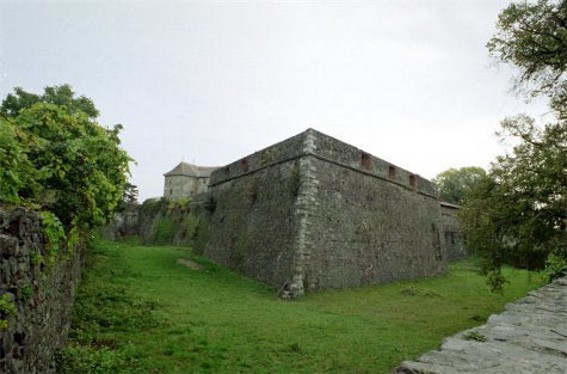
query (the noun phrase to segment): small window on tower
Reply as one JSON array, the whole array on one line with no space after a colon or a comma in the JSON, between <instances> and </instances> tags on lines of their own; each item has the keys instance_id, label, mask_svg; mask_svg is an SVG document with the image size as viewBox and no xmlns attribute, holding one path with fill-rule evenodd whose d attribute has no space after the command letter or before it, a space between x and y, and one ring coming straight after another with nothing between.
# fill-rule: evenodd
<instances>
[{"instance_id":1,"label":"small window on tower","mask_svg":"<svg viewBox=\"0 0 567 374\"><path fill-rule=\"evenodd\" d=\"M409 183L411 188L415 189L417 186L417 180L415 175L410 175L409 178Z\"/></svg>"},{"instance_id":2,"label":"small window on tower","mask_svg":"<svg viewBox=\"0 0 567 374\"><path fill-rule=\"evenodd\" d=\"M247 159L243 159L240 164L241 168L241 169L243 172L247 172L249 168L248 165L248 161Z\"/></svg>"},{"instance_id":3,"label":"small window on tower","mask_svg":"<svg viewBox=\"0 0 567 374\"><path fill-rule=\"evenodd\" d=\"M361 152L361 158L360 162L362 167L367 170L370 170L372 167L372 158L370 154L363 152Z\"/></svg>"},{"instance_id":4,"label":"small window on tower","mask_svg":"<svg viewBox=\"0 0 567 374\"><path fill-rule=\"evenodd\" d=\"M396 176L396 171L395 167L390 165L389 168L388 174L388 178L391 180L395 180Z\"/></svg>"}]
</instances>

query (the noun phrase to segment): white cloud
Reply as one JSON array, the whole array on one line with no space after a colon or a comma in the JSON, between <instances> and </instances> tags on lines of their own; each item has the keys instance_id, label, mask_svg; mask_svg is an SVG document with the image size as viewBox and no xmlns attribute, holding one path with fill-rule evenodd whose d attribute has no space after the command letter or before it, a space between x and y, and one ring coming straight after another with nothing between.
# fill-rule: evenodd
<instances>
[{"instance_id":1,"label":"white cloud","mask_svg":"<svg viewBox=\"0 0 567 374\"><path fill-rule=\"evenodd\" d=\"M77 3L7 3L2 6L2 97L16 85L35 92L47 85L71 83L77 92L91 97L102 112L102 123L123 123L123 146L139 161L134 170L134 183L139 185L142 198L162 194L162 175L182 159L204 165L225 164L312 127L429 178L449 167L476 165L487 166L499 149L493 134L501 119L520 110L542 112L542 105L527 106L508 94L510 69L491 69L485 43L493 33L497 15L507 2L379 1L375 2L342 2L200 3L165 2Z\"/></svg>"}]
</instances>

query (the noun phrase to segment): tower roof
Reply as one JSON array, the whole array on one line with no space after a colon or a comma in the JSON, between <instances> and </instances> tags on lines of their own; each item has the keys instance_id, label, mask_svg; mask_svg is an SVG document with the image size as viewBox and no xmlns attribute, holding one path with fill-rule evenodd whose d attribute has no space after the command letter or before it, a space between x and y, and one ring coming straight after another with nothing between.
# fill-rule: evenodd
<instances>
[{"instance_id":1,"label":"tower roof","mask_svg":"<svg viewBox=\"0 0 567 374\"><path fill-rule=\"evenodd\" d=\"M204 167L198 166L185 162L181 162L174 168L170 171L164 174L165 177L172 176L182 176L199 177L204 178L202 177L208 178L214 170L218 169L218 167Z\"/></svg>"}]
</instances>

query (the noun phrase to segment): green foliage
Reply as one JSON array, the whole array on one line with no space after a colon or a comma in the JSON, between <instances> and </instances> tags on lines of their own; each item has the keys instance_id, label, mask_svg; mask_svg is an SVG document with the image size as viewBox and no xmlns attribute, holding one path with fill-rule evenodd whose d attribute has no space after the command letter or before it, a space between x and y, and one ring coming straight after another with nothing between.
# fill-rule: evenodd
<instances>
[{"instance_id":1,"label":"green foliage","mask_svg":"<svg viewBox=\"0 0 567 374\"><path fill-rule=\"evenodd\" d=\"M15 315L17 311L14 303L11 299L8 294L3 294L5 295L0 296L0 313L4 314L5 315Z\"/></svg>"},{"instance_id":2,"label":"green foliage","mask_svg":"<svg viewBox=\"0 0 567 374\"><path fill-rule=\"evenodd\" d=\"M149 244L178 244L189 245L193 247L195 251L201 253L208 239L209 232L208 228L209 216L210 212L206 206L200 208L196 211L192 211L190 205L190 199L171 200L163 198L161 199L149 199L143 202L140 208L139 214L146 229L147 235L143 235L143 240Z\"/></svg>"},{"instance_id":3,"label":"green foliage","mask_svg":"<svg viewBox=\"0 0 567 374\"><path fill-rule=\"evenodd\" d=\"M463 168L456 169L452 168L438 174L433 180L433 181L438 187L441 200L451 203L460 205L463 204L474 185L486 175L486 171L479 167L461 167Z\"/></svg>"},{"instance_id":4,"label":"green foliage","mask_svg":"<svg viewBox=\"0 0 567 374\"><path fill-rule=\"evenodd\" d=\"M567 142L567 86L565 74L567 67L567 1L540 0L536 2L514 2L501 12L497 25L498 31L488 44L489 51L496 59L513 65L519 69L518 86L533 96L546 95L549 99L556 120L538 127L533 119L521 114L502 121L502 137L513 140L515 145L509 153L496 159L487 176L475 188L460 213L461 222L466 233L468 250L479 254L485 259L484 271L495 289L501 288L505 280L500 272L502 265L507 264L534 270L542 269L548 256L564 247L567 240Z\"/></svg>"},{"instance_id":5,"label":"green foliage","mask_svg":"<svg viewBox=\"0 0 567 374\"><path fill-rule=\"evenodd\" d=\"M405 289L404 289L400 292L402 295L411 296L421 296L436 297L440 297L441 295L431 290L423 289L416 287L409 287Z\"/></svg>"},{"instance_id":6,"label":"green foliage","mask_svg":"<svg viewBox=\"0 0 567 374\"><path fill-rule=\"evenodd\" d=\"M117 207L116 211L122 212L130 208L134 208L138 206L138 200L137 202L139 192L137 186L129 182L125 182L124 191L123 196Z\"/></svg>"},{"instance_id":7,"label":"green foliage","mask_svg":"<svg viewBox=\"0 0 567 374\"><path fill-rule=\"evenodd\" d=\"M30 285L26 285L21 288L21 292L23 299L27 301L28 300L30 299L33 293L32 287Z\"/></svg>"},{"instance_id":8,"label":"green foliage","mask_svg":"<svg viewBox=\"0 0 567 374\"><path fill-rule=\"evenodd\" d=\"M190 212L189 211L189 205L191 202L191 198L178 198L180 199L172 200L167 200L167 212L170 213L181 213L181 214Z\"/></svg>"},{"instance_id":9,"label":"green foliage","mask_svg":"<svg viewBox=\"0 0 567 374\"><path fill-rule=\"evenodd\" d=\"M32 254L31 261L32 259L32 264L38 266L36 265L40 265L44 261L43 257L39 251L34 251Z\"/></svg>"},{"instance_id":10,"label":"green foliage","mask_svg":"<svg viewBox=\"0 0 567 374\"><path fill-rule=\"evenodd\" d=\"M561 277L567 276L567 260L566 253L557 251L549 254L547 260L546 258L545 267L543 272L544 282L549 283Z\"/></svg>"},{"instance_id":11,"label":"green foliage","mask_svg":"<svg viewBox=\"0 0 567 374\"><path fill-rule=\"evenodd\" d=\"M143 202L140 208L140 215L144 217L153 217L157 215L160 211L167 207L168 200L164 198L159 199L157 198L149 198Z\"/></svg>"},{"instance_id":12,"label":"green foliage","mask_svg":"<svg viewBox=\"0 0 567 374\"><path fill-rule=\"evenodd\" d=\"M122 341L113 338L114 333L125 335L143 333L151 334L154 329L164 326L164 322L155 315L160 305L154 301L149 301L133 295L128 287L131 282L136 280L139 276L124 260L120 252L110 250L108 246L98 243L92 249L88 259L90 271L86 275L78 290L72 316L72 328L69 335L70 344L56 355L57 373L82 373L89 374L134 373L145 372L139 368L138 359L131 351L131 344L128 340Z\"/></svg>"},{"instance_id":13,"label":"green foliage","mask_svg":"<svg viewBox=\"0 0 567 374\"><path fill-rule=\"evenodd\" d=\"M65 233L63 226L57 216L52 213L47 211L40 212L45 236L47 240L46 247L48 255L47 258L47 263L49 267L53 266L57 257L63 240L66 238Z\"/></svg>"},{"instance_id":14,"label":"green foliage","mask_svg":"<svg viewBox=\"0 0 567 374\"><path fill-rule=\"evenodd\" d=\"M498 157L487 176L476 185L459 214L463 229L467 239L467 247L470 252L479 254L486 259L484 269L497 290L503 283L499 276L499 270L503 263L532 270L541 270L548 255L564 245L567 239L566 227L567 213L567 164L567 127L561 124L549 124L542 131L535 127L532 119L524 116L518 116L502 121L503 136L518 139L519 142L508 155Z\"/></svg>"},{"instance_id":15,"label":"green foliage","mask_svg":"<svg viewBox=\"0 0 567 374\"><path fill-rule=\"evenodd\" d=\"M268 373L306 373L317 372L354 373L359 372L388 373L401 362L436 348L445 337L483 323L488 315L501 311L505 304L539 286L540 280L526 272L505 268L501 271L510 279L510 285L501 293L487 293L484 278L478 274L476 263L469 261L452 264L450 273L442 277L337 291L311 293L293 303L279 300L272 290L260 283L237 275L190 253L184 248L105 243L94 249L94 260L77 296L77 303L81 303L86 288L93 307L74 310L70 346L89 350L86 361L100 349L112 358L114 372L163 373L249 372ZM139 313L135 316L150 315L157 319L158 325L133 325L129 316L111 317L106 314ZM201 267L191 268L176 264L178 259L187 257ZM125 296L139 304L124 309L122 300ZM72 366L61 372L94 373L80 366L74 372ZM105 308L104 319L91 310ZM120 329L115 321L125 320L128 328ZM155 309L143 309L153 301L158 303Z\"/></svg>"},{"instance_id":16,"label":"green foliage","mask_svg":"<svg viewBox=\"0 0 567 374\"><path fill-rule=\"evenodd\" d=\"M8 294L3 294L0 298L0 332L8 328L8 320L4 318L7 316L14 315L18 312L17 311L15 303L13 302Z\"/></svg>"},{"instance_id":17,"label":"green foliage","mask_svg":"<svg viewBox=\"0 0 567 374\"><path fill-rule=\"evenodd\" d=\"M25 194L37 194L40 187L36 178L38 174L28 156L26 152L28 139L26 133L10 122L0 119L0 151L0 199L6 202L17 204L21 203L20 193Z\"/></svg>"},{"instance_id":18,"label":"green foliage","mask_svg":"<svg viewBox=\"0 0 567 374\"><path fill-rule=\"evenodd\" d=\"M47 87L41 96L28 93L18 88L3 101L0 111L5 116L0 122L0 139L4 145L0 152L0 163L2 167L0 183L0 201L32 205L53 212L68 230L73 226L92 227L100 225L110 218L123 196L131 158L120 148L119 133L122 126L118 125L111 129L104 128L93 120L99 114L90 100L84 97L75 98L70 86Z\"/></svg>"},{"instance_id":19,"label":"green foliage","mask_svg":"<svg viewBox=\"0 0 567 374\"><path fill-rule=\"evenodd\" d=\"M209 218L205 216L201 216L199 219L199 224L196 231L194 238L193 246L196 253L203 253L204 248L209 239Z\"/></svg>"},{"instance_id":20,"label":"green foliage","mask_svg":"<svg viewBox=\"0 0 567 374\"><path fill-rule=\"evenodd\" d=\"M77 226L75 226L70 229L68 234L67 237L67 250L73 250L80 241L81 237L85 237L90 234L89 233L83 230L83 231Z\"/></svg>"},{"instance_id":21,"label":"green foliage","mask_svg":"<svg viewBox=\"0 0 567 374\"><path fill-rule=\"evenodd\" d=\"M167 215L159 216L155 230L154 237L154 242L157 244L165 244L172 243L176 233L176 228L177 226L175 221L172 217Z\"/></svg>"},{"instance_id":22,"label":"green foliage","mask_svg":"<svg viewBox=\"0 0 567 374\"><path fill-rule=\"evenodd\" d=\"M75 346L71 345L64 350L56 354L56 358L57 372L64 374L74 374L78 373L91 374L135 374L137 371L128 367L135 366L135 360L126 356L123 352L104 347L100 348L94 348L86 346Z\"/></svg>"},{"instance_id":23,"label":"green foliage","mask_svg":"<svg viewBox=\"0 0 567 374\"><path fill-rule=\"evenodd\" d=\"M188 214L185 220L185 233L186 237L187 237L194 240L196 238L198 231L201 219L195 215L193 214Z\"/></svg>"},{"instance_id":24,"label":"green foliage","mask_svg":"<svg viewBox=\"0 0 567 374\"><path fill-rule=\"evenodd\" d=\"M19 116L20 112L38 103L44 103L53 104L59 107L64 107L66 111L72 114L81 112L87 115L90 119L94 119L98 117L99 113L91 99L82 96L75 98L71 85L65 84L60 86L46 87L43 95L39 95L27 92L20 87L16 87L13 94L8 94L0 107L0 115L7 117L14 117Z\"/></svg>"},{"instance_id":25,"label":"green foliage","mask_svg":"<svg viewBox=\"0 0 567 374\"><path fill-rule=\"evenodd\" d=\"M527 92L534 96L545 95L551 98L552 109L564 114L560 116L564 118L567 113L567 86L565 72L567 68L567 55L565 51L567 47L567 0L538 0L537 2L517 1L511 3L499 16L497 25L498 31L488 43L487 46L492 56L498 60L513 65L519 69L520 74L517 80L518 88Z\"/></svg>"}]
</instances>

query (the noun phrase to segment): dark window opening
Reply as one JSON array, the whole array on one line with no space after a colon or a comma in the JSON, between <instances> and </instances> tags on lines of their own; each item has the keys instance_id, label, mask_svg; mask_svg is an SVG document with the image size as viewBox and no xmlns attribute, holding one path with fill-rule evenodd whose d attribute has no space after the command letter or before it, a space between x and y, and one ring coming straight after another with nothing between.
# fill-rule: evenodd
<instances>
[{"instance_id":1,"label":"dark window opening","mask_svg":"<svg viewBox=\"0 0 567 374\"><path fill-rule=\"evenodd\" d=\"M241 169L243 172L247 172L249 168L247 159L243 159L240 164L241 168Z\"/></svg>"},{"instance_id":2,"label":"dark window opening","mask_svg":"<svg viewBox=\"0 0 567 374\"><path fill-rule=\"evenodd\" d=\"M370 170L372 167L372 158L370 154L363 152L361 152L361 158L360 162L362 167L367 170Z\"/></svg>"},{"instance_id":3,"label":"dark window opening","mask_svg":"<svg viewBox=\"0 0 567 374\"><path fill-rule=\"evenodd\" d=\"M389 166L388 177L391 180L395 180L396 176L396 168L393 166Z\"/></svg>"},{"instance_id":4,"label":"dark window opening","mask_svg":"<svg viewBox=\"0 0 567 374\"><path fill-rule=\"evenodd\" d=\"M415 189L417 186L417 180L415 175L410 175L409 177L409 181L410 187Z\"/></svg>"}]
</instances>

